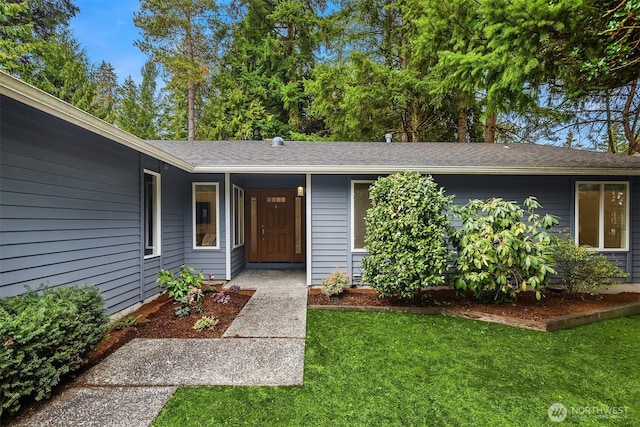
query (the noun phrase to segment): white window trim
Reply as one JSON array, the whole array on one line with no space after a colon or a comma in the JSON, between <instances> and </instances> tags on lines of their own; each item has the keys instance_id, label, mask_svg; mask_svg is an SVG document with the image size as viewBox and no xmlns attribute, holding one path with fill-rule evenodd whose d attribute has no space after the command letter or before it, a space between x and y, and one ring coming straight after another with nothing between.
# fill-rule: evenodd
<instances>
[{"instance_id":1,"label":"white window trim","mask_svg":"<svg viewBox=\"0 0 640 427\"><path fill-rule=\"evenodd\" d=\"M161 223L161 175L158 173L147 169L143 169L143 175L148 174L153 176L156 178L155 199L154 197L155 202L154 235L154 240L153 253L148 255L144 255L144 259L148 259L158 257L161 255L161 240L162 242L161 232L162 228ZM146 235L143 236L145 250L147 249L146 242ZM146 222L146 212L144 212L145 220ZM143 194L145 193L146 189L143 189ZM146 223L145 225L145 234L146 232ZM143 180L143 186L144 184L144 178Z\"/></svg>"},{"instance_id":2,"label":"white window trim","mask_svg":"<svg viewBox=\"0 0 640 427\"><path fill-rule=\"evenodd\" d=\"M351 232L350 241L351 253L369 253L365 248L356 248L355 245L355 191L354 189L356 184L373 184L376 180L351 180L350 209L350 228Z\"/></svg>"},{"instance_id":3,"label":"white window trim","mask_svg":"<svg viewBox=\"0 0 640 427\"><path fill-rule=\"evenodd\" d=\"M599 225L599 234L598 238L599 246L592 249L602 252L629 252L631 222L630 213L630 187L628 181L576 181L575 190L575 214L574 223L575 225L574 236L576 244L579 244L579 185L600 185L599 216L600 220ZM604 205L603 201L604 193L602 190L604 184L621 185L625 185L626 211L625 210L626 233L625 242L626 246L623 248L607 248L603 247L604 241Z\"/></svg>"},{"instance_id":4,"label":"white window trim","mask_svg":"<svg viewBox=\"0 0 640 427\"><path fill-rule=\"evenodd\" d=\"M244 209L245 197L245 193L244 189L234 184L232 187L232 202L233 220L232 224L233 224L232 230L233 248L234 249L244 246L246 241L245 236L245 222L244 218L245 214ZM242 201L243 207L242 212L243 216L242 221L242 242L240 243L236 242L236 227L237 213L235 207L236 206L235 201L236 190L238 190L240 195L242 193Z\"/></svg>"},{"instance_id":5,"label":"white window trim","mask_svg":"<svg viewBox=\"0 0 640 427\"><path fill-rule=\"evenodd\" d=\"M219 210L220 206L220 191L218 182L193 182L192 185L192 244L193 250L220 250L220 214ZM196 241L196 186L200 185L215 186L216 190L215 206L216 218L216 246L197 246Z\"/></svg>"}]
</instances>

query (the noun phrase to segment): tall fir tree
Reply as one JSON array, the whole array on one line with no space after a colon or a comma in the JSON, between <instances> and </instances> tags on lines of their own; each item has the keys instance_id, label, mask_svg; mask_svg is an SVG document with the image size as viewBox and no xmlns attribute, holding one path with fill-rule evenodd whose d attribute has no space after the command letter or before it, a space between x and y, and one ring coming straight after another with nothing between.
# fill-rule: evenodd
<instances>
[{"instance_id":1,"label":"tall fir tree","mask_svg":"<svg viewBox=\"0 0 640 427\"><path fill-rule=\"evenodd\" d=\"M188 140L193 140L197 132L198 111L202 106L202 100L199 94L199 87L210 72L210 68L215 67L215 58L218 52L216 39L218 30L223 25L218 15L218 7L215 0L142 0L139 12L135 14L134 24L142 30L142 39L135 44L152 59L162 66L165 73L168 90L185 92L186 102L185 116Z\"/></svg>"},{"instance_id":2,"label":"tall fir tree","mask_svg":"<svg viewBox=\"0 0 640 427\"><path fill-rule=\"evenodd\" d=\"M123 84L119 89L120 104L115 116L115 124L122 129L142 139L150 140L159 138L161 132L159 124L161 115L162 98L157 88L158 68L152 61L147 61L141 70L142 76L142 80L138 86L130 75L125 80Z\"/></svg>"}]
</instances>

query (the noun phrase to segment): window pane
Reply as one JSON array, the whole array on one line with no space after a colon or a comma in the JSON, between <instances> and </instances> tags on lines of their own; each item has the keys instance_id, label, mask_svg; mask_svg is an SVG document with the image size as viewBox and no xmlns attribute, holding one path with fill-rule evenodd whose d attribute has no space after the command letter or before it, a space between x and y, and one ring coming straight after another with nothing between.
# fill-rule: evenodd
<instances>
[{"instance_id":1,"label":"window pane","mask_svg":"<svg viewBox=\"0 0 640 427\"><path fill-rule=\"evenodd\" d=\"M588 245L594 247L599 247L599 240L600 186L599 184L580 184L578 198L579 204L578 208L579 214L578 222L579 232L579 245Z\"/></svg>"},{"instance_id":2,"label":"window pane","mask_svg":"<svg viewBox=\"0 0 640 427\"><path fill-rule=\"evenodd\" d=\"M215 185L207 184L197 184L195 187L195 207L195 241L196 247L213 247L217 246L217 229L216 231L217 220L216 216L217 212L217 189Z\"/></svg>"},{"instance_id":3,"label":"window pane","mask_svg":"<svg viewBox=\"0 0 640 427\"><path fill-rule=\"evenodd\" d=\"M156 248L157 247L156 243L158 239L157 233L158 209L157 196L158 176L148 173L144 173L144 216L145 224L144 228L145 232L145 255L154 255L157 253Z\"/></svg>"},{"instance_id":4,"label":"window pane","mask_svg":"<svg viewBox=\"0 0 640 427\"><path fill-rule=\"evenodd\" d=\"M258 229L257 208L257 197L253 196L250 200L250 228L251 226L250 238L251 254L257 254Z\"/></svg>"},{"instance_id":5,"label":"window pane","mask_svg":"<svg viewBox=\"0 0 640 427\"><path fill-rule=\"evenodd\" d=\"M294 218L295 216L294 233L294 241L295 245L294 250L295 254L302 254L302 197L296 197L295 199Z\"/></svg>"},{"instance_id":6,"label":"window pane","mask_svg":"<svg viewBox=\"0 0 640 427\"><path fill-rule=\"evenodd\" d=\"M354 230L354 249L363 249L365 245L365 241L366 227L365 218L367 210L371 207L371 201L369 198L369 193L370 183L354 183L354 195L353 193L354 201L354 210L353 214Z\"/></svg>"},{"instance_id":7,"label":"window pane","mask_svg":"<svg viewBox=\"0 0 640 427\"><path fill-rule=\"evenodd\" d=\"M244 238L244 190L234 187L234 214L235 212L234 221L234 246L242 245L245 243Z\"/></svg>"},{"instance_id":8,"label":"window pane","mask_svg":"<svg viewBox=\"0 0 640 427\"><path fill-rule=\"evenodd\" d=\"M604 248L626 248L626 220L627 203L626 196L626 186L623 184L604 184Z\"/></svg>"}]
</instances>

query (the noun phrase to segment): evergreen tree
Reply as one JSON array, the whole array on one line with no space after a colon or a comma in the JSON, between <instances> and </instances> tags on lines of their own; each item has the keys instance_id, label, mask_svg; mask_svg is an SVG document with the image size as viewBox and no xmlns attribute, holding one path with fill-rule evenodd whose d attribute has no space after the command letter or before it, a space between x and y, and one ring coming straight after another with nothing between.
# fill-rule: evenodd
<instances>
[{"instance_id":1,"label":"evergreen tree","mask_svg":"<svg viewBox=\"0 0 640 427\"><path fill-rule=\"evenodd\" d=\"M450 140L455 130L455 117L450 96L434 96L431 92L433 66L435 62L435 55L420 55L413 47L413 42L420 32L412 20L418 12L411 9L412 5L406 0L347 1L334 18L346 32L342 48L347 54L336 55L337 61L328 61L315 69L313 78L306 84L313 100L310 112L324 120L336 139L383 140L385 133L393 133L401 141Z\"/></svg>"},{"instance_id":2,"label":"evergreen tree","mask_svg":"<svg viewBox=\"0 0 640 427\"><path fill-rule=\"evenodd\" d=\"M216 32L222 24L217 15L218 8L215 0L142 0L139 12L135 14L134 23L143 31L142 40L136 41L136 45L143 51L150 54L151 59L162 65L166 74L167 90L184 92L186 96L185 120L187 125L187 139L193 140L196 134L197 110L201 108L202 100L199 96L199 87L205 79L215 61L217 40Z\"/></svg>"},{"instance_id":3,"label":"evergreen tree","mask_svg":"<svg viewBox=\"0 0 640 427\"><path fill-rule=\"evenodd\" d=\"M120 105L116 115L115 122L118 127L142 139L158 139L160 134L159 125L159 119L161 115L161 106L162 100L156 88L158 75L158 70L155 64L148 60L142 68L142 82L137 86L131 76L128 76L119 90Z\"/></svg>"},{"instance_id":4,"label":"evergreen tree","mask_svg":"<svg viewBox=\"0 0 640 427\"><path fill-rule=\"evenodd\" d=\"M118 83L116 74L113 66L103 60L93 74L93 78L96 84L96 93L94 114L98 117L112 124L115 119L117 105L119 101L118 96Z\"/></svg>"},{"instance_id":5,"label":"evergreen tree","mask_svg":"<svg viewBox=\"0 0 640 427\"><path fill-rule=\"evenodd\" d=\"M308 0L290 0L282 1L247 0L238 3L232 11L237 18L232 28L231 39L224 57L224 64L219 73L210 80L211 88L208 92L209 102L205 110L209 122L220 120L231 125L231 129L224 129L215 125L210 126L210 132L215 135L237 138L264 138L278 135L286 137L313 132L318 125L306 115L309 99L304 87L304 80L310 78L310 71L315 63L323 27L323 20L320 15L324 7L324 3Z\"/></svg>"}]
</instances>

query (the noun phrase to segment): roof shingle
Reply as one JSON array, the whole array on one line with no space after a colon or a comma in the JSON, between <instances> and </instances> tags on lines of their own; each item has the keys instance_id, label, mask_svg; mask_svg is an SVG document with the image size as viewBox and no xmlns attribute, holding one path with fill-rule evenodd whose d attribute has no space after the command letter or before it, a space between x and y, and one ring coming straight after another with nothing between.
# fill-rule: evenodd
<instances>
[{"instance_id":1,"label":"roof shingle","mask_svg":"<svg viewBox=\"0 0 640 427\"><path fill-rule=\"evenodd\" d=\"M302 173L387 172L403 170L415 170L426 173L509 174L571 174L640 175L640 157L596 152L544 145L528 144L438 143L334 142L302 142L286 141L283 147L272 147L270 141L147 141L152 145L190 163L198 172L277 172Z\"/></svg>"}]
</instances>

